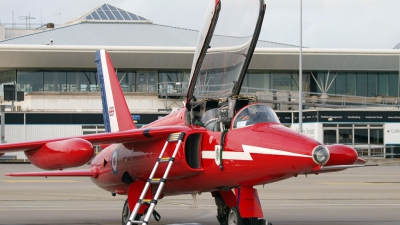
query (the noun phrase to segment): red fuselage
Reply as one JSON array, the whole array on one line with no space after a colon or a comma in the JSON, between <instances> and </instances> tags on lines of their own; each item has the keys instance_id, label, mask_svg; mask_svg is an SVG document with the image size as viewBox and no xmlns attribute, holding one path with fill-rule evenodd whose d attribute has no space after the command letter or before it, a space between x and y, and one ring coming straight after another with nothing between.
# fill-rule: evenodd
<instances>
[{"instance_id":1,"label":"red fuselage","mask_svg":"<svg viewBox=\"0 0 400 225\"><path fill-rule=\"evenodd\" d=\"M122 176L127 171L133 179L146 181L165 143L166 138L151 138L152 129L164 127L186 133L183 143L177 155L169 175L167 183L163 191L163 195L174 195L178 194L213 191L224 187L229 188L241 186L252 186L274 182L311 171L318 166L311 157L313 149L320 144L315 140L277 123L262 123L231 130L225 136L222 160L223 170L219 167L220 160L216 159L218 154L215 150L221 143L221 132L213 132L199 126L191 125L185 125L185 109L182 109L142 128L148 139L143 141L121 144L114 144L101 151L91 163L90 168L100 175L96 178L91 178L94 183L105 190L119 194L126 194L129 185L123 182ZM335 145L334 150L342 154L338 157L344 159L348 164L352 164L357 160L357 156L352 149L345 146ZM176 145L172 144L166 150L165 156L170 156ZM162 177L163 173L159 172L154 177ZM164 171L165 166L161 165L159 171ZM336 161L341 161L336 157Z\"/></svg>"}]
</instances>

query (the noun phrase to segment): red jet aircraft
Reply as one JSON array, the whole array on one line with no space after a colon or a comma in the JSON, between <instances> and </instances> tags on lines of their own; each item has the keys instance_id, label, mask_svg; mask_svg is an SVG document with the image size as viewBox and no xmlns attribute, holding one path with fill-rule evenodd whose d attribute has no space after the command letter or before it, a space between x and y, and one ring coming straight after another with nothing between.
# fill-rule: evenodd
<instances>
[{"instance_id":1,"label":"red jet aircraft","mask_svg":"<svg viewBox=\"0 0 400 225\"><path fill-rule=\"evenodd\" d=\"M132 119L108 53L104 50L96 51L96 59L103 106L103 115L107 133L18 143L9 143L0 145L0 153L23 151L32 164L40 168L54 171L18 173L6 174L10 176L87 176L99 187L114 194L127 195L127 199L123 208L122 224L147 224L151 215L159 220L159 214L154 210L158 200L166 196L210 192L215 199L217 207L217 219L221 225L266 224L257 192L254 186L280 181L301 174L308 174L338 171L348 168L361 166L365 163L353 148L343 145L324 145L313 139L281 125L276 115L270 107L257 101L257 97L240 95L240 90L259 36L265 10L265 0L212 0L205 15L193 61L185 107L137 130ZM91 161L89 169L68 171L63 169L84 165L93 158L93 145L101 145L105 148Z\"/></svg>"}]
</instances>

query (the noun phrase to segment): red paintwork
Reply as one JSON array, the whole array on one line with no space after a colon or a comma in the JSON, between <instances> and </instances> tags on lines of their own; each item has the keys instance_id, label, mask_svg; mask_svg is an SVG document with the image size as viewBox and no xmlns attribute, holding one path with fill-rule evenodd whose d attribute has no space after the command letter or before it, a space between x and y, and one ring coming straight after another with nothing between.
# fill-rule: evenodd
<instances>
[{"instance_id":1,"label":"red paintwork","mask_svg":"<svg viewBox=\"0 0 400 225\"><path fill-rule=\"evenodd\" d=\"M101 144L100 146L101 151L102 150L110 146L112 144L108 143L106 144Z\"/></svg>"},{"instance_id":2,"label":"red paintwork","mask_svg":"<svg viewBox=\"0 0 400 225\"><path fill-rule=\"evenodd\" d=\"M237 206L237 202L236 197L232 190L227 190L229 191L218 191L218 192L224 201L226 205L230 208ZM212 192L214 198L215 197L214 194L216 192Z\"/></svg>"},{"instance_id":3,"label":"red paintwork","mask_svg":"<svg viewBox=\"0 0 400 225\"><path fill-rule=\"evenodd\" d=\"M208 192L219 193L229 207L238 206L243 218L263 217L258 195L253 186L275 182L300 174L319 173L321 166L316 164L312 157L312 150L319 145L317 141L274 122L267 122L229 130L221 144L221 132L215 132L199 126L191 125L190 117L191 113L186 110L191 107L193 92L188 93L185 107L140 129L135 129L133 122L108 53L106 53L106 62L101 62L107 69L103 75L110 78L111 90L107 90L115 101L104 110L105 116L117 116L119 132L115 132L19 143L0 144L0 153L23 151L35 166L45 169L60 169L79 166L90 160L93 154L93 145L105 144L103 149L91 162L89 170L81 171L66 171L14 174L8 174L14 176L56 176L89 176L96 185L103 189L116 194L127 194L131 211L140 193L152 170L170 133L184 132L185 136L176 156L161 196ZM357 159L354 149L340 145L327 146L331 152L331 157L326 165L345 165L355 163ZM153 178L161 178L165 171L167 163L161 163ZM170 143L163 156L170 156L178 143ZM216 149L224 145L222 161L216 159ZM191 92L195 88L196 80L192 79L189 86ZM157 186L153 185L147 194L150 198ZM204 51L210 46L200 43ZM211 33L212 27L208 26L208 38ZM221 1L216 0L215 3L218 8ZM214 14L213 21L217 18ZM235 195L231 189L235 189Z\"/></svg>"},{"instance_id":4,"label":"red paintwork","mask_svg":"<svg viewBox=\"0 0 400 225\"><path fill-rule=\"evenodd\" d=\"M53 177L62 176L71 176L78 177L76 176L93 177L97 177L97 175L95 172L88 169L84 170L80 170L66 171L48 171L42 172L16 173L9 173L3 174L7 176L20 177L28 177L30 176L35 177L39 176L46 177L50 177L55 176Z\"/></svg>"},{"instance_id":5,"label":"red paintwork","mask_svg":"<svg viewBox=\"0 0 400 225\"><path fill-rule=\"evenodd\" d=\"M133 210L139 198L146 183L147 182L140 180L138 180L129 185L128 194L128 202L130 210ZM152 199L152 190L151 185L150 187L144 198L145 199ZM142 204L138 212L138 214L143 214L144 212L148 207L148 205L146 205Z\"/></svg>"},{"instance_id":6,"label":"red paintwork","mask_svg":"<svg viewBox=\"0 0 400 225\"><path fill-rule=\"evenodd\" d=\"M239 188L234 188L237 204L238 202L238 208L242 218L250 218L254 217L259 218L263 218L263 214L257 190L252 187L241 187Z\"/></svg>"},{"instance_id":7,"label":"red paintwork","mask_svg":"<svg viewBox=\"0 0 400 225\"><path fill-rule=\"evenodd\" d=\"M0 157L4 155L6 153L0 153Z\"/></svg>"},{"instance_id":8,"label":"red paintwork","mask_svg":"<svg viewBox=\"0 0 400 225\"><path fill-rule=\"evenodd\" d=\"M128 122L126 118L132 118L130 112L125 102L123 101L118 100L120 99L124 99L124 96L120 86L119 81L116 75L115 76L115 71L110 58L109 54L105 51L107 67L108 70L111 88L114 90L119 90L114 92L112 96L114 100L114 106L108 105L109 109L112 108L110 109L115 112L112 113L115 117L116 115L115 110L119 114L117 118L118 126L120 131L133 129L137 127L135 125L131 119ZM125 118L124 121L120 118Z\"/></svg>"},{"instance_id":9,"label":"red paintwork","mask_svg":"<svg viewBox=\"0 0 400 225\"><path fill-rule=\"evenodd\" d=\"M326 147L329 149L330 155L329 161L325 164L325 166L344 165L352 165L356 163L358 159L358 155L356 151L352 148L348 146L337 144L333 144L335 145L327 145Z\"/></svg>"},{"instance_id":10,"label":"red paintwork","mask_svg":"<svg viewBox=\"0 0 400 225\"><path fill-rule=\"evenodd\" d=\"M92 144L86 140L77 138L67 139L68 140L50 142L45 144L40 148L34 151L26 151L25 154L32 164L40 168L48 170L61 169L75 167L83 165L90 160L93 156L94 152Z\"/></svg>"}]
</instances>

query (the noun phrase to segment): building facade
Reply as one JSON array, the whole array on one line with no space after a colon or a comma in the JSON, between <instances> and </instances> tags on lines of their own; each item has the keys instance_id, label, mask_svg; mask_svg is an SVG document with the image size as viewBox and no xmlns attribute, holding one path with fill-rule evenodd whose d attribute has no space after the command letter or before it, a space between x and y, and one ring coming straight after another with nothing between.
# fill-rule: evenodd
<instances>
[{"instance_id":1,"label":"building facade","mask_svg":"<svg viewBox=\"0 0 400 225\"><path fill-rule=\"evenodd\" d=\"M104 131L101 113L101 103L95 64L95 50L106 49L111 57L134 120L140 125L146 124L164 115L175 108L182 107L182 101L187 88L198 31L155 24L150 20L110 5L105 4L60 27L0 41L0 83L14 82L18 84L18 89L25 92L25 101L15 103L15 110L6 112L6 130L5 141L12 142L100 132ZM390 157L387 146L400 145L400 133L395 128L400 122L396 115L400 115L399 106L399 69L400 49L377 50L335 49L318 49L304 48L303 53L303 88L305 102L304 125L304 132L324 143L345 143L366 150L368 156L379 155ZM255 95L275 109L282 123L294 129L298 128L299 49L295 46L259 40L242 87L242 94ZM36 132L44 127L51 132ZM219 42L231 38L220 36ZM3 101L3 106L12 103ZM352 107L350 111L344 107Z\"/></svg>"}]
</instances>

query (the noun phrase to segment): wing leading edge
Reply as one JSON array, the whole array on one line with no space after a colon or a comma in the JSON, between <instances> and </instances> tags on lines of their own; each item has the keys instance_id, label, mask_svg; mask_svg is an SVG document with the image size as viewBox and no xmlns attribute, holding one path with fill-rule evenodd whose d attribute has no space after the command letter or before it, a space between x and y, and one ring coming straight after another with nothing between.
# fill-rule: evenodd
<instances>
[{"instance_id":1,"label":"wing leading edge","mask_svg":"<svg viewBox=\"0 0 400 225\"><path fill-rule=\"evenodd\" d=\"M74 138L87 140L94 145L99 145L105 143L124 143L146 141L153 139L167 138L169 134L176 132L181 132L190 128L183 126L170 126L168 127L159 127L144 129L139 129L123 131L111 133L105 133L85 135L80 136L63 138L51 139L35 141L22 142L18 143L8 143L0 145L0 153L14 152L25 151L31 151L36 150L40 148L47 143L65 140Z\"/></svg>"}]
</instances>

